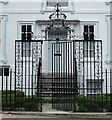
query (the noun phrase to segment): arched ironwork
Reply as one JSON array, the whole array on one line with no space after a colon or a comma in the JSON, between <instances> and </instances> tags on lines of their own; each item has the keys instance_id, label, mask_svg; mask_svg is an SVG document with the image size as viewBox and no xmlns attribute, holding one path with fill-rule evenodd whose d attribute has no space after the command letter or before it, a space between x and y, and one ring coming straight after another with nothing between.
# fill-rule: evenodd
<instances>
[{"instance_id":1,"label":"arched ironwork","mask_svg":"<svg viewBox=\"0 0 112 120\"><path fill-rule=\"evenodd\" d=\"M55 12L50 15L49 18L51 22L51 23L45 30L45 37L46 35L45 39L48 40L52 40L61 41L70 40L71 34L72 31L70 27L68 27L65 23L65 21L67 17L64 13L62 13L60 8L61 6L57 3L56 9Z\"/></svg>"}]
</instances>

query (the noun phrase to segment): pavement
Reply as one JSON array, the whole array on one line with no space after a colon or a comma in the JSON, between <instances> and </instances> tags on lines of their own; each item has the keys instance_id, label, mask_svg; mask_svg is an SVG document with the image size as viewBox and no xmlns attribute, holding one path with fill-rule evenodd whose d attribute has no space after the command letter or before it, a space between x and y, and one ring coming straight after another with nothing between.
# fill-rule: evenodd
<instances>
[{"instance_id":1,"label":"pavement","mask_svg":"<svg viewBox=\"0 0 112 120\"><path fill-rule=\"evenodd\" d=\"M68 115L70 116L66 115L67 116L63 115L51 115L53 116L46 115L40 116L42 115L30 115L32 114L28 115L21 115L7 114L2 114L2 120L112 120L108 117L110 116L106 117L102 118L104 117L97 117L93 116L95 117L90 116L92 117L88 116L90 117L85 116L87 117L80 115L82 116L78 115L80 116L74 116L76 115L72 116Z\"/></svg>"},{"instance_id":2,"label":"pavement","mask_svg":"<svg viewBox=\"0 0 112 120\"><path fill-rule=\"evenodd\" d=\"M1 112L0 116L2 119L3 120L112 120L112 113L107 112L103 113L86 113L82 112L84 113L79 112L63 111L55 110L57 109L52 109L52 108L51 104L44 104L43 107L43 112L24 112L20 111L14 112L16 111L11 111Z\"/></svg>"}]
</instances>

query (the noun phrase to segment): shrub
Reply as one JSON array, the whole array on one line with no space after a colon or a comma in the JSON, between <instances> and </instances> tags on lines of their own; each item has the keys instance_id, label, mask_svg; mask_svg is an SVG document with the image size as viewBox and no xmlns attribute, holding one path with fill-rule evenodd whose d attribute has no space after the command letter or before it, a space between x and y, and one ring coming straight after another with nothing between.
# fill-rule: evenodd
<instances>
[{"instance_id":1,"label":"shrub","mask_svg":"<svg viewBox=\"0 0 112 120\"><path fill-rule=\"evenodd\" d=\"M76 98L76 102L75 103L76 107L76 111L81 111L92 112L101 111L102 109L101 110L101 105L100 105L98 100L93 98L88 97L81 95L77 95Z\"/></svg>"},{"instance_id":2,"label":"shrub","mask_svg":"<svg viewBox=\"0 0 112 120\"><path fill-rule=\"evenodd\" d=\"M34 97L30 96L29 97L24 95L24 92L20 91L16 91L16 101L14 101L15 99L15 91L14 91L6 90L8 91L3 91L3 101L2 106L3 110L14 110L14 107L16 109L31 110L35 111L36 110L40 109L41 104L40 106L40 101L38 101L37 95L33 95L33 96ZM7 92L7 96L6 94ZM11 92L11 96L10 94Z\"/></svg>"},{"instance_id":3,"label":"shrub","mask_svg":"<svg viewBox=\"0 0 112 120\"><path fill-rule=\"evenodd\" d=\"M42 101L42 103L52 103L52 98L43 98Z\"/></svg>"}]
</instances>

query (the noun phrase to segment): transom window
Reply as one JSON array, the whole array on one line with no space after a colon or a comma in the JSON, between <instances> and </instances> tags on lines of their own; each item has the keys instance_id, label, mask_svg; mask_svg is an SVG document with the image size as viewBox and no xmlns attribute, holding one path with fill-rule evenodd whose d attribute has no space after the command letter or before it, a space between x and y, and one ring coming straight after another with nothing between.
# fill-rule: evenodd
<instances>
[{"instance_id":1,"label":"transom window","mask_svg":"<svg viewBox=\"0 0 112 120\"><path fill-rule=\"evenodd\" d=\"M69 6L68 5L68 0L47 0L46 4L47 2L47 7L51 7L56 6L57 2L58 2L60 6L65 7Z\"/></svg>"}]
</instances>

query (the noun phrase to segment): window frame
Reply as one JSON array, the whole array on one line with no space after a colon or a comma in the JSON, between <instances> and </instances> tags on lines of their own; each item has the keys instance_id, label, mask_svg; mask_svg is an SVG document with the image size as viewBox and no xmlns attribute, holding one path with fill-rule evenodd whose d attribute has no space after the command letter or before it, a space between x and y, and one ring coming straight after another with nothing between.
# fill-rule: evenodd
<instances>
[{"instance_id":1,"label":"window frame","mask_svg":"<svg viewBox=\"0 0 112 120\"><path fill-rule=\"evenodd\" d=\"M64 7L66 6L62 6L61 8L63 12L71 12L71 14L74 14L75 10L74 11L75 6L74 8L74 4L73 0L68 0L68 6ZM47 12L54 12L54 6L50 7L47 6L47 0L43 0L41 4L41 11L42 13Z\"/></svg>"},{"instance_id":2,"label":"window frame","mask_svg":"<svg viewBox=\"0 0 112 120\"><path fill-rule=\"evenodd\" d=\"M102 79L94 79L96 80L92 79L86 79L87 87L87 95L97 95L98 93L99 92L94 89L99 89L100 93L98 94L100 94L102 90L101 91L103 84L104 80ZM99 85L98 84L100 85L99 88L95 86ZM89 87L93 86L92 87L92 88ZM91 92L90 90L91 88Z\"/></svg>"},{"instance_id":3,"label":"window frame","mask_svg":"<svg viewBox=\"0 0 112 120\"><path fill-rule=\"evenodd\" d=\"M17 30L18 33L17 38L21 40L22 40L21 35L21 26L24 25L31 25L32 27L32 32L35 33L34 28L34 23L32 22L19 22L18 25L19 23L18 28L18 32Z\"/></svg>"},{"instance_id":4,"label":"window frame","mask_svg":"<svg viewBox=\"0 0 112 120\"><path fill-rule=\"evenodd\" d=\"M100 34L98 34L99 28L99 21L92 21L88 20L86 21L80 21L80 35L83 35L84 30L83 32L84 25L94 25L94 34L96 39L100 38L99 37L98 35Z\"/></svg>"},{"instance_id":5,"label":"window frame","mask_svg":"<svg viewBox=\"0 0 112 120\"><path fill-rule=\"evenodd\" d=\"M99 29L98 25L99 21L81 21L80 26L80 35L83 36L84 28L85 25L93 26L92 25L94 26L94 35L95 37L94 38L98 40L98 33ZM94 59L94 56L90 56L90 53L91 49L87 50L89 51L89 56L84 56L84 58L89 60L90 58L90 60ZM86 50L84 49L84 51L88 51ZM94 48L93 51L94 53ZM83 38L83 40L84 40L84 39ZM85 39L85 41L86 41L86 40Z\"/></svg>"},{"instance_id":6,"label":"window frame","mask_svg":"<svg viewBox=\"0 0 112 120\"><path fill-rule=\"evenodd\" d=\"M25 52L27 53L25 54L29 56L21 56L24 58L27 57L27 58L31 58L32 56L31 51L31 47L30 45L30 51L28 47L27 49L26 47L26 51L23 47L23 52ZM31 26L31 30L33 33L33 24L31 23L24 23L20 24L20 37L22 37L21 33L22 35L22 25L29 26L27 25L31 25L32 27ZM30 52L30 57L29 55L28 52L29 54L29 50ZM21 39L22 41L22 38ZM26 43L27 43L27 42L26 41ZM23 53L23 54L24 54L25 53Z\"/></svg>"},{"instance_id":7,"label":"window frame","mask_svg":"<svg viewBox=\"0 0 112 120\"><path fill-rule=\"evenodd\" d=\"M70 4L69 0L67 0L68 4L67 6L60 6L63 8L68 8ZM54 6L47 6L47 4L48 0L46 0L46 7L49 8L54 8ZM56 0L57 2L59 1L57 0Z\"/></svg>"},{"instance_id":8,"label":"window frame","mask_svg":"<svg viewBox=\"0 0 112 120\"><path fill-rule=\"evenodd\" d=\"M35 23L34 22L22 21L18 21L18 25L17 29L18 28L17 32L18 32L17 34L17 38L20 40L22 40L21 36L22 32L21 29L22 25L31 25L32 27L32 31L35 35ZM26 58L30 58L32 57L32 53L31 51L30 57L28 56L26 56ZM23 57L23 61L25 61L25 60L25 56L20 56Z\"/></svg>"}]
</instances>

